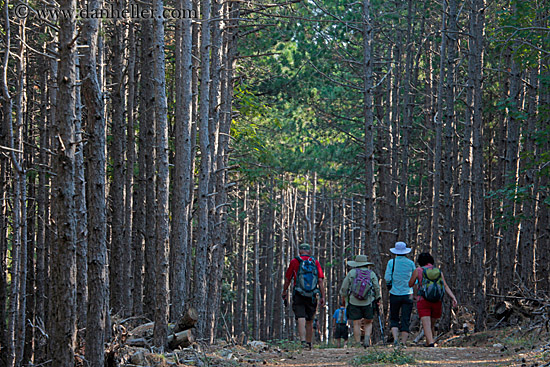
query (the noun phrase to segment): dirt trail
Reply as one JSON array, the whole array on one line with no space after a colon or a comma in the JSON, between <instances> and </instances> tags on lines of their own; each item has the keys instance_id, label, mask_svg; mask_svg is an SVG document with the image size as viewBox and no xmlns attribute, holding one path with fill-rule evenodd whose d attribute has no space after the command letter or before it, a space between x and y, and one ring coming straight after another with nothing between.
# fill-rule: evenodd
<instances>
[{"instance_id":1,"label":"dirt trail","mask_svg":"<svg viewBox=\"0 0 550 367\"><path fill-rule=\"evenodd\" d=\"M502 352L498 348L484 347L447 347L435 348L409 347L402 352L406 355L414 357L416 362L402 365L403 366L434 366L451 367L474 366L522 366L522 356L514 353ZM320 366L332 367L342 366L351 366L354 358L369 353L379 352L392 353L392 347L378 347L367 349L353 348L345 349L341 348L317 349L310 351L276 352L270 352L262 353L260 359L251 359L240 365L259 366L315 367ZM397 365L391 363L376 363L368 366L386 366Z\"/></svg>"}]
</instances>

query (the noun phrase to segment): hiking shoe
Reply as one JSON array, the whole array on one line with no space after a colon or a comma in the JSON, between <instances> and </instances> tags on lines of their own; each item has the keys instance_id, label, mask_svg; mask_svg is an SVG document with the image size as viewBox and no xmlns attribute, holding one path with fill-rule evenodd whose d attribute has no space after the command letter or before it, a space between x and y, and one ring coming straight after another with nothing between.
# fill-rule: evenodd
<instances>
[{"instance_id":1,"label":"hiking shoe","mask_svg":"<svg viewBox=\"0 0 550 367\"><path fill-rule=\"evenodd\" d=\"M396 339L395 341L394 339L393 346L397 348L400 347L400 343L398 339Z\"/></svg>"},{"instance_id":2,"label":"hiking shoe","mask_svg":"<svg viewBox=\"0 0 550 367\"><path fill-rule=\"evenodd\" d=\"M301 341L301 346L303 349L307 349L308 347L308 343L305 341Z\"/></svg>"},{"instance_id":3,"label":"hiking shoe","mask_svg":"<svg viewBox=\"0 0 550 367\"><path fill-rule=\"evenodd\" d=\"M435 343L431 343L431 344L426 345L426 347L436 347Z\"/></svg>"}]
</instances>

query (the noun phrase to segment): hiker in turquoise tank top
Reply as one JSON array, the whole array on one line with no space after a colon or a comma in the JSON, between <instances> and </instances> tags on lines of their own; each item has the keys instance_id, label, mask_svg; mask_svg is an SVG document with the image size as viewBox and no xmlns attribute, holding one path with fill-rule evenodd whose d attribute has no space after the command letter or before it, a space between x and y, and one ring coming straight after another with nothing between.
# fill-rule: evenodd
<instances>
[{"instance_id":1,"label":"hiker in turquoise tank top","mask_svg":"<svg viewBox=\"0 0 550 367\"><path fill-rule=\"evenodd\" d=\"M347 313L348 319L353 321L353 326L355 345L360 347L361 343L361 326L363 319L366 323L365 330L364 347L370 346L370 339L372 332L372 324L374 313L374 302L378 303L381 297L380 288L377 275L371 270L366 267L370 265L374 264L367 261L367 256L363 255L357 255L354 261L348 261L347 265L353 268L349 271L344 280L340 290L340 295L347 303Z\"/></svg>"},{"instance_id":2,"label":"hiker in turquoise tank top","mask_svg":"<svg viewBox=\"0 0 550 367\"><path fill-rule=\"evenodd\" d=\"M394 346L401 346L406 347L406 343L409 333L410 318L414 303L413 298L413 288L409 287L409 281L416 267L413 261L405 256L411 252L411 248L408 248L405 242L396 242L394 247L389 250L396 255L394 259L389 260L385 273L385 278L387 287L390 291L390 324L391 330L394 340ZM398 337L401 332L401 338Z\"/></svg>"}]
</instances>

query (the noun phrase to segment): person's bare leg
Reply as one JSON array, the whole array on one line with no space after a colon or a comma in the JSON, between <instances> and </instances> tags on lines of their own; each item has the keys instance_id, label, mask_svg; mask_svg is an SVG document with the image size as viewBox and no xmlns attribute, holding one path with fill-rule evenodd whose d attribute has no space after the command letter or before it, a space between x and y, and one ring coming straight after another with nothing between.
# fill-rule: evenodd
<instances>
[{"instance_id":1,"label":"person's bare leg","mask_svg":"<svg viewBox=\"0 0 550 367\"><path fill-rule=\"evenodd\" d=\"M402 331L401 334L401 343L405 345L408 338L409 333L405 331Z\"/></svg>"},{"instance_id":2,"label":"person's bare leg","mask_svg":"<svg viewBox=\"0 0 550 367\"><path fill-rule=\"evenodd\" d=\"M306 336L306 340L308 343L312 343L313 335L313 320L310 320L305 322Z\"/></svg>"},{"instance_id":3,"label":"person's bare leg","mask_svg":"<svg viewBox=\"0 0 550 367\"><path fill-rule=\"evenodd\" d=\"M336 344L337 348L340 348L341 346L341 339L339 338L336 339Z\"/></svg>"},{"instance_id":4,"label":"person's bare leg","mask_svg":"<svg viewBox=\"0 0 550 367\"><path fill-rule=\"evenodd\" d=\"M436 334L435 331L435 326L438 319L434 318L431 318L431 325L432 337L435 343Z\"/></svg>"},{"instance_id":5,"label":"person's bare leg","mask_svg":"<svg viewBox=\"0 0 550 367\"><path fill-rule=\"evenodd\" d=\"M372 320L365 319L365 334L364 345L370 346L371 341L371 337L373 325L373 320L371 319Z\"/></svg>"},{"instance_id":6,"label":"person's bare leg","mask_svg":"<svg viewBox=\"0 0 550 367\"><path fill-rule=\"evenodd\" d=\"M391 330L394 341L395 341L399 340L399 328L397 327L392 327Z\"/></svg>"},{"instance_id":7,"label":"person's bare leg","mask_svg":"<svg viewBox=\"0 0 550 367\"><path fill-rule=\"evenodd\" d=\"M421 317L421 320L424 331L426 337L427 345L434 343L433 333L432 328L431 321L431 317L429 316L423 316L425 317Z\"/></svg>"},{"instance_id":8,"label":"person's bare leg","mask_svg":"<svg viewBox=\"0 0 550 367\"><path fill-rule=\"evenodd\" d=\"M357 345L361 343L361 324L362 320L360 319L358 320L353 320L354 339Z\"/></svg>"},{"instance_id":9,"label":"person's bare leg","mask_svg":"<svg viewBox=\"0 0 550 367\"><path fill-rule=\"evenodd\" d=\"M298 324L298 332L300 340L301 341L306 341L306 322L305 318L300 318L297 320Z\"/></svg>"}]
</instances>

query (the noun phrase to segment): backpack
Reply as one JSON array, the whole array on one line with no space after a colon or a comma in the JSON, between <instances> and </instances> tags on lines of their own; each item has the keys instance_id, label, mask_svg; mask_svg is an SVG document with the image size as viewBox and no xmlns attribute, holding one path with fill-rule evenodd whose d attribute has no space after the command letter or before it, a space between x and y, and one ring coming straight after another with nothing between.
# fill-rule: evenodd
<instances>
[{"instance_id":1,"label":"backpack","mask_svg":"<svg viewBox=\"0 0 550 367\"><path fill-rule=\"evenodd\" d=\"M423 268L422 281L419 290L419 295L429 302L437 302L442 300L444 296L445 292L444 286L441 275L441 271L436 267L429 269Z\"/></svg>"},{"instance_id":2,"label":"backpack","mask_svg":"<svg viewBox=\"0 0 550 367\"><path fill-rule=\"evenodd\" d=\"M353 296L359 300L366 300L372 293L374 291L371 278L371 272L367 269L363 270L359 269L356 269L356 273L355 278L351 286L350 292Z\"/></svg>"},{"instance_id":3,"label":"backpack","mask_svg":"<svg viewBox=\"0 0 550 367\"><path fill-rule=\"evenodd\" d=\"M346 314L346 309L344 309L340 308L339 311L338 316L337 323L341 324L345 324L346 322L345 318Z\"/></svg>"},{"instance_id":4,"label":"backpack","mask_svg":"<svg viewBox=\"0 0 550 367\"><path fill-rule=\"evenodd\" d=\"M306 261L299 256L295 258L299 261L299 268L297 274L295 287L295 291L305 297L313 297L318 291L318 271L316 261L313 257L309 257Z\"/></svg>"}]
</instances>

